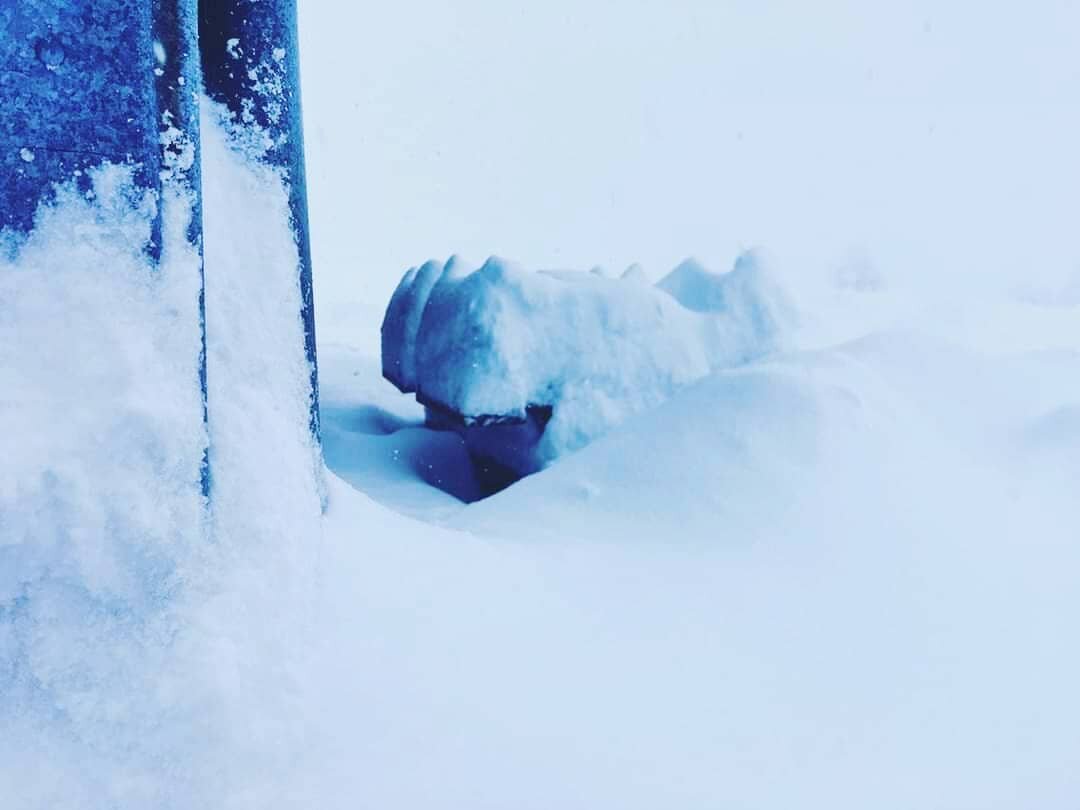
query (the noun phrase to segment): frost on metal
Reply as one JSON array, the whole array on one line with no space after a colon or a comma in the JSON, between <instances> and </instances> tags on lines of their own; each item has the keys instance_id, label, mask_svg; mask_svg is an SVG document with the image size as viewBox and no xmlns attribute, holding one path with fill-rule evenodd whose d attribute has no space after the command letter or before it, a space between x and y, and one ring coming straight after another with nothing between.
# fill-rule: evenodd
<instances>
[{"instance_id":1,"label":"frost on metal","mask_svg":"<svg viewBox=\"0 0 1080 810\"><path fill-rule=\"evenodd\" d=\"M301 116L296 0L216 0L200 3L199 34L203 74L207 96L228 110L232 120L231 144L249 158L276 168L288 192L290 222L298 251L298 275L302 306L303 340L310 370L310 429L314 436L319 436L318 392L313 293Z\"/></svg>"},{"instance_id":2,"label":"frost on metal","mask_svg":"<svg viewBox=\"0 0 1080 810\"><path fill-rule=\"evenodd\" d=\"M97 0L93 3L64 0L24 0L0 5L0 96L3 100L3 114L0 118L0 226L25 231L31 228L38 201L52 198L54 185L77 177L87 189L86 170L104 163L132 165L137 185L151 190L160 187L160 172L175 151L194 150L197 137L195 98L181 89L187 81L198 87L198 61L191 58L195 44L195 0ZM183 134L162 143L161 132L171 129ZM159 241L160 230L156 227L150 241Z\"/></svg>"},{"instance_id":3,"label":"frost on metal","mask_svg":"<svg viewBox=\"0 0 1080 810\"><path fill-rule=\"evenodd\" d=\"M220 0L216 2L204 2L200 9L200 41L207 93L215 100L226 105L238 121L255 129L263 136L264 158L269 162L287 169L295 180L301 140L295 0Z\"/></svg>"}]
</instances>

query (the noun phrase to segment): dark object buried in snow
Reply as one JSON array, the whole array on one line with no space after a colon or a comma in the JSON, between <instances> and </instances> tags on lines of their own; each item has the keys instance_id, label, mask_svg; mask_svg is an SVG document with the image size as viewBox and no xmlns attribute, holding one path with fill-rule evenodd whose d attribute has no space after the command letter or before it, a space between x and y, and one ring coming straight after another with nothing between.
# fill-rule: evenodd
<instances>
[{"instance_id":1,"label":"dark object buried in snow","mask_svg":"<svg viewBox=\"0 0 1080 810\"><path fill-rule=\"evenodd\" d=\"M481 492L486 495L498 492L523 477L539 470L542 466L536 459L535 450L552 415L552 405L527 406L525 416L489 415L465 416L418 393L416 398L425 408L425 423L430 429L456 431L463 439L473 464Z\"/></svg>"},{"instance_id":2,"label":"dark object buried in snow","mask_svg":"<svg viewBox=\"0 0 1080 810\"><path fill-rule=\"evenodd\" d=\"M592 273L529 273L494 257L473 271L455 257L444 265L431 262L406 274L389 303L382 326L383 375L404 393L413 393L425 407L428 426L461 434L484 487L491 492L541 469L565 453L579 449L634 414L663 403L675 390L719 369L748 361L775 349L789 309L752 254L743 255L729 274L712 274L693 261L684 262L655 287L642 280L640 269L614 280Z\"/></svg>"}]
</instances>

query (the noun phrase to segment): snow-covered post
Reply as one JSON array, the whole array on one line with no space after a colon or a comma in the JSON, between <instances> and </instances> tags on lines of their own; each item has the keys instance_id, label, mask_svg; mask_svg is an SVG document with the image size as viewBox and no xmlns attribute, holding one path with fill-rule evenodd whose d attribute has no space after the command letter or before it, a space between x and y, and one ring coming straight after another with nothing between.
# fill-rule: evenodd
<instances>
[{"instance_id":1,"label":"snow-covered post","mask_svg":"<svg viewBox=\"0 0 1080 810\"><path fill-rule=\"evenodd\" d=\"M181 635L175 614L207 549L209 473L198 103L197 0L0 0L0 389L1 420L0 505L0 740L31 726L57 763L45 798L18 797L0 774L0 805L159 806L161 794L141 792L142 775L101 780L100 773L122 773L135 751L150 746L155 763L171 759L177 749L161 747L153 718L161 717L159 667L168 646ZM52 778L85 771L86 782Z\"/></svg>"},{"instance_id":2,"label":"snow-covered post","mask_svg":"<svg viewBox=\"0 0 1080 810\"><path fill-rule=\"evenodd\" d=\"M200 43L206 92L212 99L227 106L239 124L257 130L266 147L262 159L283 170L288 187L292 226L299 254L299 276L305 349L310 367L310 428L315 438L319 439L319 419L314 310L301 109L296 2L292 0L202 0L200 7Z\"/></svg>"},{"instance_id":3,"label":"snow-covered post","mask_svg":"<svg viewBox=\"0 0 1080 810\"><path fill-rule=\"evenodd\" d=\"M57 184L75 183L85 195L91 192L93 170L105 163L129 166L137 189L150 192L156 202L145 253L155 266L163 259L167 199L175 199L191 209L184 237L197 256L199 332L202 336L200 367L204 422L206 395L204 307L201 255L202 230L199 161L198 89L201 84L197 45L197 0L21 0L0 3L0 229L29 233L40 204L54 198ZM209 487L205 459L202 474L204 491Z\"/></svg>"}]
</instances>

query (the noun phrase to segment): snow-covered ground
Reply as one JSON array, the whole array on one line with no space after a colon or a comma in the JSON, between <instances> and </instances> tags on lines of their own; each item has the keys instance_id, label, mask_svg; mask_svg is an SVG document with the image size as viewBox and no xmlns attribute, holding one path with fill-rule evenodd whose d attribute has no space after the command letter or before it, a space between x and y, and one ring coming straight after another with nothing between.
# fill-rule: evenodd
<instances>
[{"instance_id":1,"label":"snow-covered ground","mask_svg":"<svg viewBox=\"0 0 1080 810\"><path fill-rule=\"evenodd\" d=\"M341 682L353 685L365 756L352 757L355 729L332 708L343 783L375 807L1069 807L1078 795L1078 657L1070 649L1076 562L1080 321L1074 212L1080 209L1080 120L1068 99L1080 66L1061 32L1075 24L1075 11L1045 2L1022 16L976 4L712 4L622 5L617 14L601 3L475 4L387 11L374 26L343 27L337 15L311 14L307 37L325 42L307 74L356 76L355 109L334 114L341 96L309 92L309 110L327 113L312 135L315 221L324 231L319 308L329 467L389 510L335 487L328 520L371 527L359 542L343 539L341 614L366 599L354 629L362 654L338 658ZM419 407L377 377L378 321L403 268L427 256L506 254L529 266L619 269L640 260L654 282L690 252L719 269L749 246L764 245L798 307L802 327L789 354L707 379L574 455L486 500L464 506L437 488L467 478L464 451L454 436L424 431ZM397 510L425 523L398 523Z\"/></svg>"},{"instance_id":2,"label":"snow-covered ground","mask_svg":"<svg viewBox=\"0 0 1080 810\"><path fill-rule=\"evenodd\" d=\"M397 472L441 463L450 474L462 461L460 448L437 446L389 386L372 384L375 361L337 346L324 356L326 385L340 384L326 439L330 465L385 504L446 528L407 521L334 480L326 538L326 614L339 617L324 664L312 668L338 759L324 779L344 788L343 808L357 796L378 807L923 807L1068 807L1080 790L1077 776L1080 660L1068 642L1080 602L1075 588L1077 504L1073 491L1080 464L1080 336L1059 340L1077 312L1003 301L939 330L888 328L903 302L838 291L830 320L849 314L852 338L710 377L590 446L487 500L453 510L449 499L420 504L421 486L389 488ZM337 461L339 448L360 440L369 453L363 474ZM962 338L1004 324L1016 329L1016 343ZM859 309L882 309L886 328L865 330Z\"/></svg>"},{"instance_id":3,"label":"snow-covered ground","mask_svg":"<svg viewBox=\"0 0 1080 810\"><path fill-rule=\"evenodd\" d=\"M1021 17L986 5L911 3L890 10L837 2L809 12L787 3L624 5L616 15L604 3L423 3L354 11L323 0L303 12L326 491L305 442L297 344L273 337L296 308L268 291L289 274L281 193L208 137L207 208L207 291L226 306L207 326L230 336L209 359L231 386L209 404L224 492L204 538L172 538L162 503L184 504L196 482L134 495L127 534L167 543L177 590L161 592L158 569L124 543L34 545L78 534L89 508L66 490L48 504L19 486L27 463L49 468L62 440L75 463L100 449L63 413L11 409L1 503L2 555L0 618L0 808L416 808L1072 808L1080 794L1080 658L1074 643L1080 563L1080 296L1076 296L1079 117L1066 101L1079 67L1071 43L1076 11L1046 1ZM459 438L423 428L421 408L380 378L379 323L401 269L427 255L500 253L537 267L622 267L640 258L654 281L689 252L719 268L753 243L765 245L800 318L785 352L706 376L536 475L480 502ZM47 289L0 312L7 390L58 357ZM21 295L28 267L72 260L57 240L0 268ZM129 345L142 324L68 324L90 346ZM28 628L13 569L54 584ZM122 366L136 407L153 383L139 354ZM105 472L121 475L142 456L123 442ZM169 290L116 288L173 312ZM69 358L71 379L91 390L97 367ZM123 607L95 595L122 592Z\"/></svg>"}]
</instances>

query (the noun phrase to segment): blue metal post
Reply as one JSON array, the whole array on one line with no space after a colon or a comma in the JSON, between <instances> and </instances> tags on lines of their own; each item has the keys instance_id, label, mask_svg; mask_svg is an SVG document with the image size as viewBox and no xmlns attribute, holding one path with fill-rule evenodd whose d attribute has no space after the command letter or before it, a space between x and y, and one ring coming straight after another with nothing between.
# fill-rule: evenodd
<instances>
[{"instance_id":1,"label":"blue metal post","mask_svg":"<svg viewBox=\"0 0 1080 810\"><path fill-rule=\"evenodd\" d=\"M196 0L0 0L0 226L29 231L39 202L50 198L53 184L73 180L77 173L106 162L133 165L139 185L159 192L167 149L160 144L161 133L172 125L198 149L198 105L194 94L199 86L196 31ZM198 190L197 163L185 180ZM193 221L193 241L199 240L199 216ZM160 243L147 246L152 251L160 251Z\"/></svg>"},{"instance_id":2,"label":"blue metal post","mask_svg":"<svg viewBox=\"0 0 1080 810\"><path fill-rule=\"evenodd\" d=\"M318 387L313 294L300 91L296 0L203 0L200 4L200 45L205 86L208 95L231 109L239 123L258 127L267 135L270 146L265 155L267 162L284 170L288 181L292 224L300 258L299 279L301 293L305 348L310 367L311 404L309 420L312 434L319 439Z\"/></svg>"},{"instance_id":3,"label":"blue metal post","mask_svg":"<svg viewBox=\"0 0 1080 810\"><path fill-rule=\"evenodd\" d=\"M87 170L108 162L132 166L137 184L161 197L166 184L175 184L189 191L195 207L187 236L201 257L202 225L200 201L198 96L201 80L197 38L197 0L0 0L0 228L29 232L40 203L50 201L55 184L74 181L88 189ZM162 205L158 205L146 253L156 264L162 249ZM206 408L205 333L203 329L201 376L204 417ZM181 170L175 159L184 150L195 159ZM204 490L210 486L205 462L202 473ZM203 321L203 303L200 291L199 316Z\"/></svg>"}]
</instances>

